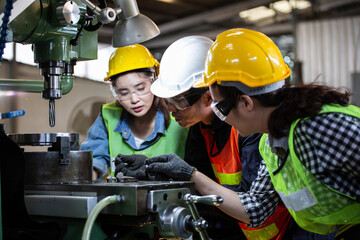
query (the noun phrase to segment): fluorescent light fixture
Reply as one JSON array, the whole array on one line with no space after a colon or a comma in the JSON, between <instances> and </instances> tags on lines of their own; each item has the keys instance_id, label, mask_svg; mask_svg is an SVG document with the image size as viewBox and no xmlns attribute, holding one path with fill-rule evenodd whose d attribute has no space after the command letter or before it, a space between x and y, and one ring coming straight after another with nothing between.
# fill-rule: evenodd
<instances>
[{"instance_id":1,"label":"fluorescent light fixture","mask_svg":"<svg viewBox=\"0 0 360 240\"><path fill-rule=\"evenodd\" d=\"M272 8L278 12L285 13L290 13L294 7L294 9L305 9L311 6L311 4L309 1L305 0L292 0L288 1L286 0L282 0L271 4Z\"/></svg>"},{"instance_id":2,"label":"fluorescent light fixture","mask_svg":"<svg viewBox=\"0 0 360 240\"><path fill-rule=\"evenodd\" d=\"M275 11L264 6L260 6L255 8L243 11L240 12L239 15L241 18L251 22L254 22L262 19L271 17L275 16Z\"/></svg>"},{"instance_id":3,"label":"fluorescent light fixture","mask_svg":"<svg viewBox=\"0 0 360 240\"><path fill-rule=\"evenodd\" d=\"M287 14L291 12L293 8L294 9L305 9L311 6L310 2L306 0L281 0L271 4L271 8L270 8L263 6L258 7L243 11L240 12L239 15L242 19L244 19L249 22L254 22L275 16L276 12Z\"/></svg>"},{"instance_id":4,"label":"fluorescent light fixture","mask_svg":"<svg viewBox=\"0 0 360 240\"><path fill-rule=\"evenodd\" d=\"M283 13L290 13L292 10L292 6L291 6L289 1L285 0L281 1L278 1L274 3L271 4L272 8L278 12Z\"/></svg>"}]
</instances>

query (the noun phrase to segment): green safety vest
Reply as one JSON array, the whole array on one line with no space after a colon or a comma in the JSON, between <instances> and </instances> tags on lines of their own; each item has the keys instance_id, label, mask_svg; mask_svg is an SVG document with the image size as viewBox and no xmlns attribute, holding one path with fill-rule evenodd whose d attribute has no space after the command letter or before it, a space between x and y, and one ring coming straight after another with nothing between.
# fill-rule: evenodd
<instances>
[{"instance_id":1,"label":"green safety vest","mask_svg":"<svg viewBox=\"0 0 360 240\"><path fill-rule=\"evenodd\" d=\"M114 131L115 128L120 118L122 111L122 107L117 106L115 102L111 102L102 106L102 116L107 128L108 132L109 143L110 163L110 172L113 177L114 175L115 167L114 160L119 153L126 155L137 154L146 155L144 156L151 157L168 153L176 153L179 157L184 158L186 142L188 132L188 128L183 128L177 123L173 117L171 117L169 127L165 130L165 134L160 137L160 139L150 146L145 149L140 150L136 150L131 147L125 140L120 133Z\"/></svg>"},{"instance_id":2,"label":"green safety vest","mask_svg":"<svg viewBox=\"0 0 360 240\"><path fill-rule=\"evenodd\" d=\"M290 130L288 143L290 153L282 169L275 175L272 173L278 169L278 159L277 155L271 152L270 146L266 142L268 135L264 134L260 140L259 149L261 154L265 161L274 187L279 194L282 200L299 226L308 231L323 234L328 234L336 230L336 225L353 224L360 223L360 203L353 198L326 185L320 181L301 163L294 150L294 139L293 133L296 126L300 119L292 123ZM337 112L360 118L360 108L351 105L346 107L342 107L337 105L325 105L319 113Z\"/></svg>"}]
</instances>

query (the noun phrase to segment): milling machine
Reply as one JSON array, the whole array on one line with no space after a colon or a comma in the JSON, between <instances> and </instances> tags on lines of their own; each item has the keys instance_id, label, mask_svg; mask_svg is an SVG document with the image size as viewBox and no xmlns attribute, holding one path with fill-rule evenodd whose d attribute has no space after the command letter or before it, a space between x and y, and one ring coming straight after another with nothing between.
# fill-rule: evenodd
<instances>
[{"instance_id":1,"label":"milling machine","mask_svg":"<svg viewBox=\"0 0 360 240\"><path fill-rule=\"evenodd\" d=\"M195 195L194 185L190 182L170 181L141 181L125 176L114 178L108 178L106 182L92 182L92 151L79 151L78 134L72 133L14 134L5 135L2 130L1 137L1 149L6 160L12 159L13 161L1 161L3 207L3 221L5 239L79 239L82 232L82 239L95 239L106 239L99 226L92 232L96 221L106 228L111 227L106 234L110 234L111 239L135 239L126 237L129 227L136 227L140 233L143 227L155 228L162 239L189 239L196 230L202 239L209 239L206 232L207 222L199 214L194 203L200 203L217 206L222 203L222 198L215 195L203 196ZM47 151L30 150L39 147L48 147ZM10 169L19 169L19 174L15 175ZM142 232L152 237L153 232ZM75 225L80 225L81 233ZM22 172L25 178L20 178Z\"/></svg>"},{"instance_id":2,"label":"milling machine","mask_svg":"<svg viewBox=\"0 0 360 240\"><path fill-rule=\"evenodd\" d=\"M38 63L43 80L42 98L49 100L49 126L55 126L55 100L60 98L71 90L74 78L73 74L76 61L92 60L97 58L98 35L97 31L102 25L118 20L114 29L112 42L114 47L119 47L143 42L157 36L160 32L156 25L148 18L139 12L136 0L114 0L115 9L107 7L105 0L100 0L100 7L87 0L75 0L71 1L59 0L8 0L0 5L0 16L2 20L0 42L0 62L6 42L14 42L26 44L32 44L34 55L34 62ZM1 80L0 84L1 90L13 90L32 91L37 83L22 81Z\"/></svg>"},{"instance_id":3,"label":"milling machine","mask_svg":"<svg viewBox=\"0 0 360 240\"><path fill-rule=\"evenodd\" d=\"M92 152L79 150L79 134L72 133L5 134L4 127L0 125L1 175L1 214L2 218L0 239L67 239L108 239L123 239L121 234L127 231L129 226L139 229L145 226L155 226L160 237L166 239L184 239L191 238L193 232L197 231L202 239L208 239L206 231L207 223L197 212L195 203L203 203L209 205L218 205L223 201L219 196L196 196L193 183L173 181L139 181L124 176L117 178L109 178L107 182L92 182ZM104 24L117 20L113 35L113 46L118 47L143 42L159 34L159 30L152 21L140 13L135 0L114 0L115 9L107 7L105 1L101 0L98 6L87 0L60 1L56 0L7 0L5 6L0 5L0 16L2 20L0 42L0 61L6 41L33 44L34 60L38 65L43 79L43 83L22 80L0 79L0 90L28 91L33 92L41 88L42 98L49 100L49 126L55 126L55 100L72 90L74 67L77 61L97 59L97 30ZM4 116L19 116L22 114L4 114Z\"/></svg>"}]
</instances>

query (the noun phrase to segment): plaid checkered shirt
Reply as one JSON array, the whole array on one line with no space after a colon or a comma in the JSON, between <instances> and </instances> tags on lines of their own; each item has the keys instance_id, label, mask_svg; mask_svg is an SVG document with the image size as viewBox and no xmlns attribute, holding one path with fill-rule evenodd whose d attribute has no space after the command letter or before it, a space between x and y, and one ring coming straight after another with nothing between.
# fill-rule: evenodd
<instances>
[{"instance_id":1,"label":"plaid checkered shirt","mask_svg":"<svg viewBox=\"0 0 360 240\"><path fill-rule=\"evenodd\" d=\"M294 144L295 152L304 166L308 168L315 177L332 188L356 199L360 202L360 119L340 113L325 113L312 118L300 120L294 131ZM263 160L258 171L258 176L252 184L250 191L243 193L239 192L238 194L243 205L250 217L250 227L256 227L262 224L275 210L280 199L273 186Z\"/></svg>"}]
</instances>

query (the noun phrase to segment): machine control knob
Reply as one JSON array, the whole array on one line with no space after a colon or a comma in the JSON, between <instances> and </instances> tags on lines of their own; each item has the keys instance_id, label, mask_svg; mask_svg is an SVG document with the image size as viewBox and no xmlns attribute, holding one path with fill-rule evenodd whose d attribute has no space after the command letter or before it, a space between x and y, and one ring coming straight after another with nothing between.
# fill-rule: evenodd
<instances>
[{"instance_id":1,"label":"machine control knob","mask_svg":"<svg viewBox=\"0 0 360 240\"><path fill-rule=\"evenodd\" d=\"M80 10L78 5L73 1L68 1L64 4L60 4L56 9L56 15L57 19L60 23L60 24L64 26L71 25L78 23L78 22L80 18Z\"/></svg>"},{"instance_id":2,"label":"machine control knob","mask_svg":"<svg viewBox=\"0 0 360 240\"><path fill-rule=\"evenodd\" d=\"M191 237L193 229L193 225L189 209L180 206L170 205L164 210L166 211L159 212L159 217L158 224L160 232L162 237L172 237L184 239L188 239Z\"/></svg>"},{"instance_id":3,"label":"machine control knob","mask_svg":"<svg viewBox=\"0 0 360 240\"><path fill-rule=\"evenodd\" d=\"M208 225L207 221L201 218L201 219L198 220L194 222L194 225L197 227L194 229L205 229L209 226Z\"/></svg>"},{"instance_id":4,"label":"machine control knob","mask_svg":"<svg viewBox=\"0 0 360 240\"><path fill-rule=\"evenodd\" d=\"M111 8L108 7L103 9L102 10L98 18L101 23L103 24L107 24L111 22L115 21L117 15L115 10Z\"/></svg>"}]
</instances>

